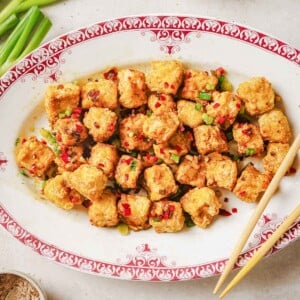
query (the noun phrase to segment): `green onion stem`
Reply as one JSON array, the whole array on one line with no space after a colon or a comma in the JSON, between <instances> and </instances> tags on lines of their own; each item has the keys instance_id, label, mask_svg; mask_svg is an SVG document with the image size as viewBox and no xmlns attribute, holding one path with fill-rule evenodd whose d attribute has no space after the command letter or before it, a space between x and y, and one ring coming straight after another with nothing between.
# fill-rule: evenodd
<instances>
[{"instance_id":1,"label":"green onion stem","mask_svg":"<svg viewBox=\"0 0 300 300\"><path fill-rule=\"evenodd\" d=\"M16 26L19 21L19 18L15 15L17 14L12 14L7 19L6 18L4 22L0 24L0 36L1 36L5 33L12 28Z\"/></svg>"},{"instance_id":2,"label":"green onion stem","mask_svg":"<svg viewBox=\"0 0 300 300\"><path fill-rule=\"evenodd\" d=\"M0 24L1 24L12 14L14 14L16 9L24 0L12 0L11 2L4 7L0 13Z\"/></svg>"},{"instance_id":3,"label":"green onion stem","mask_svg":"<svg viewBox=\"0 0 300 300\"><path fill-rule=\"evenodd\" d=\"M35 6L43 6L51 4L56 2L59 0L27 0L22 3L18 5L15 11L17 13L19 13L28 10L30 7Z\"/></svg>"}]
</instances>

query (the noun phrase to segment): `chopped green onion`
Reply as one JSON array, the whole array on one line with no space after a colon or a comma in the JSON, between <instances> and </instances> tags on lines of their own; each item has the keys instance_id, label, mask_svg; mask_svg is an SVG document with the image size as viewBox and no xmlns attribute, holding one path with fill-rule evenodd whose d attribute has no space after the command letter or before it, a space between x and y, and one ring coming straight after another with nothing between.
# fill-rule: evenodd
<instances>
[{"instance_id":1,"label":"chopped green onion","mask_svg":"<svg viewBox=\"0 0 300 300\"><path fill-rule=\"evenodd\" d=\"M202 100L210 101L212 99L212 95L209 93L202 91L199 93L199 98Z\"/></svg>"},{"instance_id":2,"label":"chopped green onion","mask_svg":"<svg viewBox=\"0 0 300 300\"><path fill-rule=\"evenodd\" d=\"M245 106L243 105L240 110L239 113L240 114L242 115L245 114Z\"/></svg>"},{"instance_id":3,"label":"chopped green onion","mask_svg":"<svg viewBox=\"0 0 300 300\"><path fill-rule=\"evenodd\" d=\"M232 131L227 131L226 133L225 131L226 138L228 142L232 140L233 140L233 135Z\"/></svg>"},{"instance_id":4,"label":"chopped green onion","mask_svg":"<svg viewBox=\"0 0 300 300\"><path fill-rule=\"evenodd\" d=\"M19 18L14 14L12 15L10 15L4 22L0 24L0 36L7 32L9 30L16 26L19 21Z\"/></svg>"},{"instance_id":5,"label":"chopped green onion","mask_svg":"<svg viewBox=\"0 0 300 300\"><path fill-rule=\"evenodd\" d=\"M152 114L152 111L151 110L147 110L146 113L146 114L149 118Z\"/></svg>"},{"instance_id":6,"label":"chopped green onion","mask_svg":"<svg viewBox=\"0 0 300 300\"><path fill-rule=\"evenodd\" d=\"M123 223L119 223L117 227L118 231L123 235L128 235L129 233L129 228L127 224Z\"/></svg>"},{"instance_id":7,"label":"chopped green onion","mask_svg":"<svg viewBox=\"0 0 300 300\"><path fill-rule=\"evenodd\" d=\"M59 150L59 146L56 139L49 130L42 128L40 130L40 134L52 145L54 153L55 153L57 157L58 156L60 152Z\"/></svg>"},{"instance_id":8,"label":"chopped green onion","mask_svg":"<svg viewBox=\"0 0 300 300\"><path fill-rule=\"evenodd\" d=\"M164 161L160 158L159 158L156 163L156 164L160 164Z\"/></svg>"},{"instance_id":9,"label":"chopped green onion","mask_svg":"<svg viewBox=\"0 0 300 300\"><path fill-rule=\"evenodd\" d=\"M221 75L218 80L218 90L223 91L233 91L233 86L226 76L225 75Z\"/></svg>"},{"instance_id":10,"label":"chopped green onion","mask_svg":"<svg viewBox=\"0 0 300 300\"><path fill-rule=\"evenodd\" d=\"M18 137L15 141L15 146L17 146L20 142L20 138Z\"/></svg>"},{"instance_id":11,"label":"chopped green onion","mask_svg":"<svg viewBox=\"0 0 300 300\"><path fill-rule=\"evenodd\" d=\"M136 158L138 156L138 152L135 150L133 150L129 152L129 155Z\"/></svg>"},{"instance_id":12,"label":"chopped green onion","mask_svg":"<svg viewBox=\"0 0 300 300\"><path fill-rule=\"evenodd\" d=\"M202 116L202 118L205 124L208 125L212 125L214 121L214 118L211 116L205 113L203 113Z\"/></svg>"},{"instance_id":13,"label":"chopped green onion","mask_svg":"<svg viewBox=\"0 0 300 300\"><path fill-rule=\"evenodd\" d=\"M199 103L196 103L194 108L196 109L194 110L201 111L202 107L203 106Z\"/></svg>"},{"instance_id":14,"label":"chopped green onion","mask_svg":"<svg viewBox=\"0 0 300 300\"><path fill-rule=\"evenodd\" d=\"M185 225L190 228L191 227L195 226L195 224L191 218L191 217L190 215L186 213L185 216Z\"/></svg>"},{"instance_id":15,"label":"chopped green onion","mask_svg":"<svg viewBox=\"0 0 300 300\"><path fill-rule=\"evenodd\" d=\"M154 217L153 216L152 221L157 222L161 222L161 219L157 217Z\"/></svg>"},{"instance_id":16,"label":"chopped green onion","mask_svg":"<svg viewBox=\"0 0 300 300\"><path fill-rule=\"evenodd\" d=\"M171 158L170 156L171 160L172 160L177 164L178 164L180 160L180 156L176 154L171 154Z\"/></svg>"},{"instance_id":17,"label":"chopped green onion","mask_svg":"<svg viewBox=\"0 0 300 300\"><path fill-rule=\"evenodd\" d=\"M206 89L209 90L214 90L215 86L213 84L209 84L209 82L206 86Z\"/></svg>"},{"instance_id":18,"label":"chopped green onion","mask_svg":"<svg viewBox=\"0 0 300 300\"><path fill-rule=\"evenodd\" d=\"M137 161L136 160L132 160L130 163L130 169L131 171L135 171L137 167Z\"/></svg>"},{"instance_id":19,"label":"chopped green onion","mask_svg":"<svg viewBox=\"0 0 300 300\"><path fill-rule=\"evenodd\" d=\"M63 118L71 116L72 112L72 110L68 108L65 112L61 113L59 113L58 117L61 118Z\"/></svg>"},{"instance_id":20,"label":"chopped green onion","mask_svg":"<svg viewBox=\"0 0 300 300\"><path fill-rule=\"evenodd\" d=\"M25 170L24 169L20 169L19 172L20 174L26 177L29 177Z\"/></svg>"},{"instance_id":21,"label":"chopped green onion","mask_svg":"<svg viewBox=\"0 0 300 300\"><path fill-rule=\"evenodd\" d=\"M121 145L120 140L121 139L115 138L114 138L112 142L112 146L113 144L116 148L120 148Z\"/></svg>"},{"instance_id":22,"label":"chopped green onion","mask_svg":"<svg viewBox=\"0 0 300 300\"><path fill-rule=\"evenodd\" d=\"M246 157L247 156L251 156L255 154L255 149L253 148L247 148L245 152Z\"/></svg>"}]
</instances>

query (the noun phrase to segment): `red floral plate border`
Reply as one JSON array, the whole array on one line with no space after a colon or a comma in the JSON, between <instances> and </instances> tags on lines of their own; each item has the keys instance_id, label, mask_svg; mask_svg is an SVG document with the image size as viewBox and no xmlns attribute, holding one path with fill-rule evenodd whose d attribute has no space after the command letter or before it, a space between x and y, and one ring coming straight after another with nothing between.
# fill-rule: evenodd
<instances>
[{"instance_id":1,"label":"red floral plate border","mask_svg":"<svg viewBox=\"0 0 300 300\"><path fill-rule=\"evenodd\" d=\"M151 15L149 16L137 16L127 17L101 22L63 35L45 44L22 60L0 79L0 98L11 85L23 76L32 76L33 80L39 76L43 76L46 82L56 80L60 74L59 65L64 62L62 55L75 45L88 40L122 31L140 31L142 35L151 34L150 40L158 43L160 50L170 55L179 51L182 43L186 43L190 41L189 35L193 33L197 35L202 32L207 32L232 38L252 45L279 56L300 66L300 51L279 40L244 26L209 18L185 16L177 16L165 15L157 16ZM16 220L10 215L0 203L0 225L21 242L28 246L41 255L69 267L82 271L108 277L133 280L158 281L170 281L196 279L221 274L227 259L223 259L199 265L177 267L175 262L171 262L148 244L137 245L136 252L118 260L114 264L98 261L77 255L41 240L20 226ZM241 267L253 254L275 229L282 220L278 219L276 215L263 215L258 225L258 230L255 234L255 242L249 250L241 255L235 267ZM275 253L300 237L300 220L293 225L268 253L268 255ZM5 172L7 161L5 153L0 152L0 172Z\"/></svg>"}]
</instances>

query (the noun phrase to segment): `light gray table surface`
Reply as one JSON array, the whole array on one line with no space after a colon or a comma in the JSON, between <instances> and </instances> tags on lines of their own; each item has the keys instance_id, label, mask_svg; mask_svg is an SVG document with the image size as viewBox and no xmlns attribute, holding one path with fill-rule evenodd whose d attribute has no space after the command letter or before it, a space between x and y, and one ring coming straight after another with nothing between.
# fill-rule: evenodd
<instances>
[{"instance_id":1,"label":"light gray table surface","mask_svg":"<svg viewBox=\"0 0 300 300\"><path fill-rule=\"evenodd\" d=\"M174 1L170 0L150 1L132 1L112 0L108 1L84 0L68 0L44 9L44 12L53 20L53 26L47 37L47 41L66 32L102 20L134 14L163 13L192 14L200 16L209 16L230 21L241 23L278 38L299 49L300 45L300 36L299 32L300 24L300 0L294 0L254 0L248 1L236 0L212 1L206 0ZM43 286L50 300L119 299L141 299L150 300L171 299L175 300L190 299L219 299L211 293L217 281L216 277L192 281L165 283L133 282L102 278L78 272L62 266L41 257L12 237L0 227L0 271L10 269L21 271L29 274ZM291 299L289 300L300 299L300 239L278 253L262 261L238 286L228 297L228 299Z\"/></svg>"}]
</instances>

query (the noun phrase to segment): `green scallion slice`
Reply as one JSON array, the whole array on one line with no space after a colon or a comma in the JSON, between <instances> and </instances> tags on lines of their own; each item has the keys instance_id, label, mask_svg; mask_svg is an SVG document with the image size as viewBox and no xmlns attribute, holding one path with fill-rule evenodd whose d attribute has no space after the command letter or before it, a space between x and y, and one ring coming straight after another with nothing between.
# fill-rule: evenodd
<instances>
[{"instance_id":1,"label":"green scallion slice","mask_svg":"<svg viewBox=\"0 0 300 300\"><path fill-rule=\"evenodd\" d=\"M214 121L214 118L206 113L203 113L202 116L202 118L205 124L208 125L212 125Z\"/></svg>"},{"instance_id":2,"label":"green scallion slice","mask_svg":"<svg viewBox=\"0 0 300 300\"><path fill-rule=\"evenodd\" d=\"M172 160L177 164L178 164L180 160L180 156L176 154L171 154L171 158L170 156L171 160Z\"/></svg>"},{"instance_id":3,"label":"green scallion slice","mask_svg":"<svg viewBox=\"0 0 300 300\"><path fill-rule=\"evenodd\" d=\"M199 103L196 103L194 108L196 109L194 110L201 111L202 107L203 106Z\"/></svg>"},{"instance_id":4,"label":"green scallion slice","mask_svg":"<svg viewBox=\"0 0 300 300\"><path fill-rule=\"evenodd\" d=\"M130 163L130 171L135 171L137 167L137 161L136 160L132 160Z\"/></svg>"},{"instance_id":5,"label":"green scallion slice","mask_svg":"<svg viewBox=\"0 0 300 300\"><path fill-rule=\"evenodd\" d=\"M247 148L245 152L246 157L247 156L251 156L255 154L255 149L253 148Z\"/></svg>"},{"instance_id":6,"label":"green scallion slice","mask_svg":"<svg viewBox=\"0 0 300 300\"><path fill-rule=\"evenodd\" d=\"M201 91L199 94L199 98L202 100L210 101L212 99L212 95L211 94L207 92Z\"/></svg>"}]
</instances>

